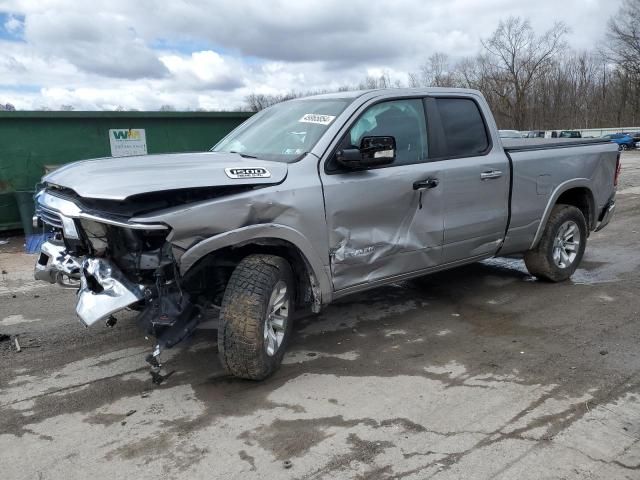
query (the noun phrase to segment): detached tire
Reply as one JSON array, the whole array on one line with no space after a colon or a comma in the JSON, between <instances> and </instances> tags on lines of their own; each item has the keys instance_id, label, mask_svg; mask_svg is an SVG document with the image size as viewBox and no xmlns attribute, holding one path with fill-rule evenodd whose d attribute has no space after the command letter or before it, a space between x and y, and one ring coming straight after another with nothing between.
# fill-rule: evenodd
<instances>
[{"instance_id":1,"label":"detached tire","mask_svg":"<svg viewBox=\"0 0 640 480\"><path fill-rule=\"evenodd\" d=\"M526 252L524 258L527 269L533 275L540 279L552 282L560 282L569 279L581 262L586 245L587 237L587 224L583 214L578 208L569 205L559 204L553 207L542 236L536 248Z\"/></svg>"},{"instance_id":2,"label":"detached tire","mask_svg":"<svg viewBox=\"0 0 640 480\"><path fill-rule=\"evenodd\" d=\"M224 294L220 313L218 333L218 346L220 359L227 372L237 377L254 380L262 380L272 374L280 365L292 330L292 316L295 296L293 274L289 263L280 256L257 254L245 257L237 266L231 276Z\"/></svg>"}]
</instances>

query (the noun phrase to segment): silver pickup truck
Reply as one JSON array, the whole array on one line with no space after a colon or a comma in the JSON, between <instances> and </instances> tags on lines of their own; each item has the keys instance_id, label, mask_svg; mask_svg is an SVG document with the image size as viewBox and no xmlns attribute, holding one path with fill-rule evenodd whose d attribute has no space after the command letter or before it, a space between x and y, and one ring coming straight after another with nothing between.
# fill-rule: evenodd
<instances>
[{"instance_id":1,"label":"silver pickup truck","mask_svg":"<svg viewBox=\"0 0 640 480\"><path fill-rule=\"evenodd\" d=\"M328 94L282 103L260 112L238 127L208 152L102 159L72 163L46 176L37 198L36 223L54 234L43 246L35 267L36 278L78 289L76 311L83 324L112 323L121 309L136 310L139 326L158 343L147 360L157 372L159 353L185 339L202 321L218 321L218 348L221 362L230 374L250 379L264 379L279 366L291 334L294 311L318 311L330 302L351 293L497 256L523 254L529 272L542 280L556 282L568 279L580 264L589 234L606 226L612 216L620 163L617 145L599 139L501 140L486 101L477 90L435 89L390 89Z\"/></svg>"}]
</instances>

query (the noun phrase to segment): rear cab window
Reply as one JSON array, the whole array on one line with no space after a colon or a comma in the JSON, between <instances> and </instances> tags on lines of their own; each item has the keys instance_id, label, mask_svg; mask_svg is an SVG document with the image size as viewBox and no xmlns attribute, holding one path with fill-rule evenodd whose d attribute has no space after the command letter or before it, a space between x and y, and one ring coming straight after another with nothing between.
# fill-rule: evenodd
<instances>
[{"instance_id":1,"label":"rear cab window","mask_svg":"<svg viewBox=\"0 0 640 480\"><path fill-rule=\"evenodd\" d=\"M479 106L472 98L460 98L436 97L432 98L431 107L427 110L434 113L439 117L441 141L433 155L434 159L480 156L487 154L491 147L491 142L487 127Z\"/></svg>"}]
</instances>

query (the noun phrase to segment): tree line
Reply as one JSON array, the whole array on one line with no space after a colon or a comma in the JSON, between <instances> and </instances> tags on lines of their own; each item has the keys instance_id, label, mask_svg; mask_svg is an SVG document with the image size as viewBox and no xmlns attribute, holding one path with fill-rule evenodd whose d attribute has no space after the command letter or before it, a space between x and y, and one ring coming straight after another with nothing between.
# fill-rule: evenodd
<instances>
[{"instance_id":1,"label":"tree line","mask_svg":"<svg viewBox=\"0 0 640 480\"><path fill-rule=\"evenodd\" d=\"M549 129L582 129L612 126L638 126L640 122L640 0L625 0L618 13L609 20L606 35L600 46L591 51L578 52L569 47L566 40L569 29L560 21L544 33L535 32L528 20L516 16L500 21L495 31L481 42L481 51L476 55L454 60L444 52L435 53L408 75L406 82L392 81L387 73L377 77L368 77L358 84L344 86L337 90L401 87L457 87L478 89L484 94L495 115L499 128L520 130ZM322 92L292 92L282 95L249 94L245 99L246 109L256 111L285 100Z\"/></svg>"}]
</instances>

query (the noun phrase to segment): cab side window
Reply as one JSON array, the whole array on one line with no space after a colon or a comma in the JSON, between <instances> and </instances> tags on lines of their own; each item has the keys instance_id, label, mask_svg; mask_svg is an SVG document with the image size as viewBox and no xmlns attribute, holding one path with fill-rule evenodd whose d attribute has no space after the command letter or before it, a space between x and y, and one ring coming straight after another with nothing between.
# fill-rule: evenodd
<instances>
[{"instance_id":1,"label":"cab side window","mask_svg":"<svg viewBox=\"0 0 640 480\"><path fill-rule=\"evenodd\" d=\"M422 99L408 99L390 101L377 104L366 110L351 128L341 143L342 148L359 147L363 137L370 136L393 136L396 141L396 160L389 166L412 164L426 161L427 153L427 136L424 109Z\"/></svg>"},{"instance_id":2,"label":"cab side window","mask_svg":"<svg viewBox=\"0 0 640 480\"><path fill-rule=\"evenodd\" d=\"M473 156L480 155L486 152L490 145L486 127L478 106L473 100L464 98L436 98L436 102L447 145L447 156L457 157L462 156Z\"/></svg>"}]
</instances>

